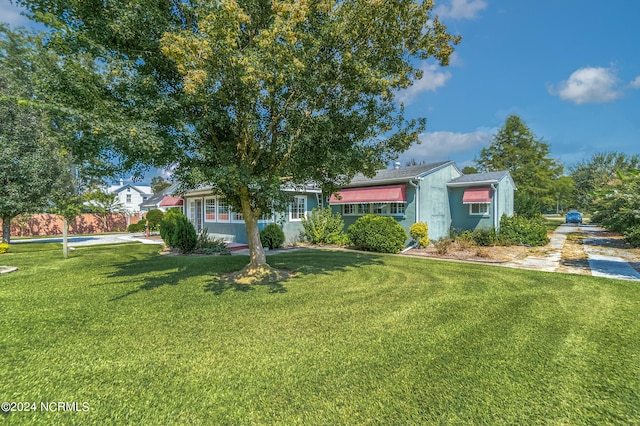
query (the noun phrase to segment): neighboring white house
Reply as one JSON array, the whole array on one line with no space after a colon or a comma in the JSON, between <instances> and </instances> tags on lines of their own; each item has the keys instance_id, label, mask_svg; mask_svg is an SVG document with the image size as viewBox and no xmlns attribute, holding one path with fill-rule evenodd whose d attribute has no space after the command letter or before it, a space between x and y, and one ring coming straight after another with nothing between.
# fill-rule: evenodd
<instances>
[{"instance_id":1,"label":"neighboring white house","mask_svg":"<svg viewBox=\"0 0 640 426\"><path fill-rule=\"evenodd\" d=\"M125 210L130 215L140 212L140 205L153 195L152 190L150 186L135 185L129 184L125 184L121 178L120 185L110 186L106 192L115 194Z\"/></svg>"}]
</instances>

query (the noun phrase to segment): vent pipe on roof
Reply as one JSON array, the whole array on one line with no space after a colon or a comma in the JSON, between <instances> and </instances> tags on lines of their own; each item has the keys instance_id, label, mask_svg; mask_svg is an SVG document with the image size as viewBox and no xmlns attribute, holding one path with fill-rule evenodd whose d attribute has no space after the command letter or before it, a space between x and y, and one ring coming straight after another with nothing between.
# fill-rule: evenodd
<instances>
[{"instance_id":1,"label":"vent pipe on roof","mask_svg":"<svg viewBox=\"0 0 640 426\"><path fill-rule=\"evenodd\" d=\"M120 180L120 186L123 186L124 182L122 178Z\"/></svg>"},{"instance_id":2,"label":"vent pipe on roof","mask_svg":"<svg viewBox=\"0 0 640 426\"><path fill-rule=\"evenodd\" d=\"M401 165L401 163L397 161L395 161L394 164L394 169L399 169Z\"/></svg>"}]
</instances>

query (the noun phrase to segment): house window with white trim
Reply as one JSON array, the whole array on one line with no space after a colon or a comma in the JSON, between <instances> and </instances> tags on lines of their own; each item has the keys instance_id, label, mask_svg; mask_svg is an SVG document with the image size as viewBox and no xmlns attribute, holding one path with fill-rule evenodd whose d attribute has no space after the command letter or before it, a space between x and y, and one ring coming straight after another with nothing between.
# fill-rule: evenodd
<instances>
[{"instance_id":1,"label":"house window with white trim","mask_svg":"<svg viewBox=\"0 0 640 426\"><path fill-rule=\"evenodd\" d=\"M214 198L207 198L209 199L205 199L205 221L210 222L215 222L216 220L216 199Z\"/></svg>"},{"instance_id":2,"label":"house window with white trim","mask_svg":"<svg viewBox=\"0 0 640 426\"><path fill-rule=\"evenodd\" d=\"M131 203L132 201L132 195L130 194L126 194L126 201L127 203Z\"/></svg>"},{"instance_id":3,"label":"house window with white trim","mask_svg":"<svg viewBox=\"0 0 640 426\"><path fill-rule=\"evenodd\" d=\"M354 204L344 204L343 206L342 204L342 209L343 215L355 215L356 209L356 205Z\"/></svg>"},{"instance_id":4,"label":"house window with white trim","mask_svg":"<svg viewBox=\"0 0 640 426\"><path fill-rule=\"evenodd\" d=\"M405 203L390 203L389 206L389 213L392 215L404 215L405 211Z\"/></svg>"},{"instance_id":5,"label":"house window with white trim","mask_svg":"<svg viewBox=\"0 0 640 426\"><path fill-rule=\"evenodd\" d=\"M222 198L218 198L217 202L218 204L218 208L217 212L218 216L218 221L221 222L228 222L230 219L230 207L226 199Z\"/></svg>"},{"instance_id":6,"label":"house window with white trim","mask_svg":"<svg viewBox=\"0 0 640 426\"><path fill-rule=\"evenodd\" d=\"M290 221L299 221L305 216L306 208L306 196L295 196L290 208L290 213L289 217Z\"/></svg>"},{"instance_id":7,"label":"house window with white trim","mask_svg":"<svg viewBox=\"0 0 640 426\"><path fill-rule=\"evenodd\" d=\"M473 204L469 204L469 214L475 216L489 216L489 204L485 203L471 203Z\"/></svg>"},{"instance_id":8,"label":"house window with white trim","mask_svg":"<svg viewBox=\"0 0 640 426\"><path fill-rule=\"evenodd\" d=\"M388 205L386 204L379 203L377 204L373 204L373 214L380 215L385 215L388 213L387 209Z\"/></svg>"}]
</instances>

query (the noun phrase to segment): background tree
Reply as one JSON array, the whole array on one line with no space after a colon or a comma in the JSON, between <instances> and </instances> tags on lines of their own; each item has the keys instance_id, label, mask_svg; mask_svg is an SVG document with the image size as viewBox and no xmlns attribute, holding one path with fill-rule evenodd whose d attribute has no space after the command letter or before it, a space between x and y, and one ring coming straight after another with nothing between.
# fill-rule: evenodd
<instances>
[{"instance_id":1,"label":"background tree","mask_svg":"<svg viewBox=\"0 0 640 426\"><path fill-rule=\"evenodd\" d=\"M505 124L494 137L491 144L481 150L480 155L475 161L481 171L491 171L508 170L511 174L519 193L525 193L538 198L545 208L555 207L557 199L554 184L561 176L563 171L563 165L553 159L549 158L549 145L537 139L518 115L510 115L506 120Z\"/></svg>"},{"instance_id":2,"label":"background tree","mask_svg":"<svg viewBox=\"0 0 640 426\"><path fill-rule=\"evenodd\" d=\"M46 199L60 174L62 163L59 149L54 140L49 137L49 128L52 120L45 109L33 102L35 92L31 77L35 72L38 62L33 47L33 42L28 34L21 32L13 32L0 24L0 145L2 149L0 153L0 217L3 223L2 230L2 242L10 242L11 219L19 215L41 211L46 206Z\"/></svg>"},{"instance_id":3,"label":"background tree","mask_svg":"<svg viewBox=\"0 0 640 426\"><path fill-rule=\"evenodd\" d=\"M110 228L108 225L108 219L110 215L120 213L128 213L123 204L121 203L116 194L110 194L100 190L95 190L86 194L85 195L85 207L92 213L97 214L101 217L103 224L102 232L109 232Z\"/></svg>"},{"instance_id":4,"label":"background tree","mask_svg":"<svg viewBox=\"0 0 640 426\"><path fill-rule=\"evenodd\" d=\"M588 160L579 163L570 169L570 175L575 183L575 206L581 210L594 211L593 201L597 198L594 191L611 189L620 183L620 179L619 172L623 172L629 169L636 169L640 168L640 155L635 155L631 156L623 153L611 152L596 153Z\"/></svg>"},{"instance_id":5,"label":"background tree","mask_svg":"<svg viewBox=\"0 0 640 426\"><path fill-rule=\"evenodd\" d=\"M245 272L259 274L266 270L266 260L256 221L266 212L285 206L287 199L281 185L314 181L332 191L360 170L370 175L379 163L386 163L411 145L424 129L424 120L404 120L403 108L395 102L394 93L421 77L420 61L433 58L445 66L460 38L451 36L432 13L432 1L317 1L225 0L198 2L141 1L135 4L111 1L94 3L81 0L18 0L34 13L33 17L62 29L51 36L51 47L99 58L99 62L62 62L74 71L82 68L83 76L78 80L90 82L87 107L103 125L85 130L98 135L108 134L113 143L91 145L103 151L118 152L125 160L143 162L172 159L177 165L175 176L186 186L212 184L244 217L249 241L250 261ZM77 107L79 103L68 91L64 100ZM144 143L126 143L134 136ZM392 129L396 133L383 139Z\"/></svg>"},{"instance_id":6,"label":"background tree","mask_svg":"<svg viewBox=\"0 0 640 426\"><path fill-rule=\"evenodd\" d=\"M80 192L80 184L81 180L78 177L78 168L74 165L70 155L66 155L66 165L53 188L49 198L51 205L49 211L62 217L63 247L63 257L68 258L69 251L68 244L69 223L82 213L84 209L84 197Z\"/></svg>"},{"instance_id":7,"label":"background tree","mask_svg":"<svg viewBox=\"0 0 640 426\"><path fill-rule=\"evenodd\" d=\"M476 167L470 166L466 166L462 169L462 173L465 174L474 174L478 173L478 169Z\"/></svg>"},{"instance_id":8,"label":"background tree","mask_svg":"<svg viewBox=\"0 0 640 426\"><path fill-rule=\"evenodd\" d=\"M151 179L151 188L154 194L156 194L167 188L171 186L171 182L167 182L162 176L156 176Z\"/></svg>"}]
</instances>

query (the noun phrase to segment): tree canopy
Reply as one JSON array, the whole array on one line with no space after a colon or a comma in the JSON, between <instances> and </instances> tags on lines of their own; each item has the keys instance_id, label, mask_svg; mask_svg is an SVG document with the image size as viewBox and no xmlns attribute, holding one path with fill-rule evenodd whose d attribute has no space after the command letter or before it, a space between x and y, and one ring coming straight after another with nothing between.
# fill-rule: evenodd
<instances>
[{"instance_id":1,"label":"tree canopy","mask_svg":"<svg viewBox=\"0 0 640 426\"><path fill-rule=\"evenodd\" d=\"M620 172L624 172L629 169L640 169L640 155L636 155L630 156L623 153L613 152L603 152L594 154L589 160L583 161L570 168L570 175L575 182L576 192L576 207L588 211L593 211L594 207L592 203L596 197L594 191L611 189L620 183Z\"/></svg>"},{"instance_id":2,"label":"tree canopy","mask_svg":"<svg viewBox=\"0 0 640 426\"><path fill-rule=\"evenodd\" d=\"M566 180L562 185L556 185L556 181L560 178L563 172L563 165L555 160L549 157L550 151L548 144L538 139L518 115L510 115L506 120L504 125L495 135L491 144L481 150L480 155L475 161L481 171L490 171L509 170L520 194L525 193L538 198L543 205L548 207L556 205L557 199L556 189L565 189Z\"/></svg>"},{"instance_id":3,"label":"tree canopy","mask_svg":"<svg viewBox=\"0 0 640 426\"><path fill-rule=\"evenodd\" d=\"M252 258L249 269L267 265L258 235L257 220L263 214L286 203L282 185L315 182L332 191L358 172L370 173L416 141L426 122L422 119L406 120L394 94L421 77L420 62L431 58L446 66L459 37L453 37L432 13L433 1L316 1L226 0L186 2L145 0L137 2L68 0L17 0L32 12L34 18L55 27L49 46L66 55L55 78L65 81L63 101L74 108L84 108L86 121L83 143L94 153L112 153L128 165L174 163L176 176L186 187L210 184L244 215ZM69 82L63 67L75 73Z\"/></svg>"},{"instance_id":4,"label":"tree canopy","mask_svg":"<svg viewBox=\"0 0 640 426\"><path fill-rule=\"evenodd\" d=\"M29 35L21 32L13 32L0 25L0 148L0 216L3 222L2 242L10 242L10 221L17 215L37 212L45 208L48 196L58 180L64 165L64 154L55 141L48 137L52 119L47 110L32 102L35 91L31 78L37 63Z\"/></svg>"}]
</instances>

